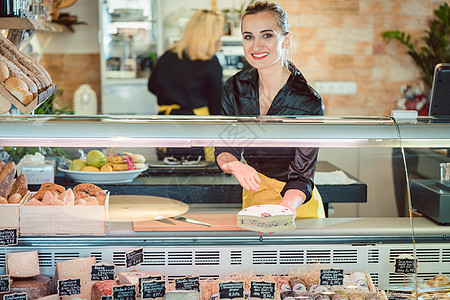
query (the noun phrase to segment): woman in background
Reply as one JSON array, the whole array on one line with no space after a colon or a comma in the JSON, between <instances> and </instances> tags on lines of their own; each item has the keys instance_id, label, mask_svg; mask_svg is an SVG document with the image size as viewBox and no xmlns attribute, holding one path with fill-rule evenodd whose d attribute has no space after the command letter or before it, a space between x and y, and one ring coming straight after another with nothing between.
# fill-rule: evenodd
<instances>
[{"instance_id":1,"label":"woman in background","mask_svg":"<svg viewBox=\"0 0 450 300\"><path fill-rule=\"evenodd\" d=\"M226 82L222 99L222 111L223 115L242 116L288 115L324 115L324 107L320 95L311 87L298 69L289 61L284 58L292 40L286 13L281 7L274 3L256 2L245 10L241 25L244 55L252 69L239 72ZM216 148L216 162L223 171L234 175L243 188L243 208L261 204L279 204L288 208L301 218L320 218L325 217L322 201L313 181L319 148L248 148ZM246 162L240 162L243 157Z\"/></svg>"},{"instance_id":2,"label":"woman in background","mask_svg":"<svg viewBox=\"0 0 450 300\"><path fill-rule=\"evenodd\" d=\"M199 10L192 16L187 24L182 38L166 51L159 59L149 79L148 90L156 95L159 106L159 114L191 115L221 114L220 105L222 90L222 68L216 56L221 44L220 39L223 33L224 20L223 16L209 10Z\"/></svg>"}]
</instances>

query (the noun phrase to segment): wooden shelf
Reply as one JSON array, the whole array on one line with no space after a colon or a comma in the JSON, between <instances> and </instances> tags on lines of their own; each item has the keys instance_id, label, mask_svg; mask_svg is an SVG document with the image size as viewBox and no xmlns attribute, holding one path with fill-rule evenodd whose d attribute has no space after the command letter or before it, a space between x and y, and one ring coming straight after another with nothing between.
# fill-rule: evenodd
<instances>
[{"instance_id":1,"label":"wooden shelf","mask_svg":"<svg viewBox=\"0 0 450 300\"><path fill-rule=\"evenodd\" d=\"M34 111L37 107L50 97L56 90L56 84L51 85L48 89L42 92L34 98L32 102L27 105L25 105L21 102L6 89L3 84L0 84L0 110L4 110L7 106L11 107L11 104L15 106L22 114L29 114ZM3 112L4 114L7 110Z\"/></svg>"},{"instance_id":2,"label":"wooden shelf","mask_svg":"<svg viewBox=\"0 0 450 300\"><path fill-rule=\"evenodd\" d=\"M64 32L69 32L70 30L69 28L63 25L36 19L21 18L15 17L0 17L0 29L8 29L29 30L33 30L43 32L51 32L55 33Z\"/></svg>"}]
</instances>

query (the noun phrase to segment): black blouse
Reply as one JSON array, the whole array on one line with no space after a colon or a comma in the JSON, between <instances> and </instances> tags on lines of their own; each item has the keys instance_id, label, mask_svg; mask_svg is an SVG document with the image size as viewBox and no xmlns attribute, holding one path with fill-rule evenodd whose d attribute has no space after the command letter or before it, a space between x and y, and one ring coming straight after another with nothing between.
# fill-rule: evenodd
<instances>
[{"instance_id":1,"label":"black blouse","mask_svg":"<svg viewBox=\"0 0 450 300\"><path fill-rule=\"evenodd\" d=\"M216 56L214 56L209 60L204 61L200 60L191 60L187 58L179 59L176 53L167 50L159 59L148 81L148 89L157 96L158 105L168 105L177 104L182 108L173 111L173 114L193 114L193 109L205 106L208 106L210 114L221 114L220 104L222 91L222 68Z\"/></svg>"},{"instance_id":2,"label":"black blouse","mask_svg":"<svg viewBox=\"0 0 450 300\"><path fill-rule=\"evenodd\" d=\"M281 193L282 197L288 189L297 189L303 191L306 195L306 201L310 200L314 184L313 180L317 161L318 148L296 148L292 147L278 148L249 148L216 148L216 156L223 152L232 153L239 161L243 155L246 162L259 172L269 177L286 182L286 184ZM290 62L289 67L291 74L287 82L274 99L266 115L324 115L324 107L320 95L309 85L304 77L294 65ZM258 73L256 69L250 69L239 73L227 80L222 97L222 114L233 116L260 116L258 85Z\"/></svg>"}]
</instances>

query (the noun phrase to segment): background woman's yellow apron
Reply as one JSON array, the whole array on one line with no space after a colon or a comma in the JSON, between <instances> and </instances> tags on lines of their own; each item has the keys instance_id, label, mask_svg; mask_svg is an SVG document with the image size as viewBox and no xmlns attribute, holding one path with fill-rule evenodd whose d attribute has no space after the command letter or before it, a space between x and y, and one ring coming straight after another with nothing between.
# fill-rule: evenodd
<instances>
[{"instance_id":1,"label":"background woman's yellow apron","mask_svg":"<svg viewBox=\"0 0 450 300\"><path fill-rule=\"evenodd\" d=\"M256 192L243 189L243 209L253 205L270 204L280 204L282 200L282 197L280 193L285 185L285 182L270 178L258 172L261 180L260 187ZM321 197L316 187L314 187L312 197L306 204L303 204L296 210L297 218L325 218L325 213Z\"/></svg>"}]
</instances>

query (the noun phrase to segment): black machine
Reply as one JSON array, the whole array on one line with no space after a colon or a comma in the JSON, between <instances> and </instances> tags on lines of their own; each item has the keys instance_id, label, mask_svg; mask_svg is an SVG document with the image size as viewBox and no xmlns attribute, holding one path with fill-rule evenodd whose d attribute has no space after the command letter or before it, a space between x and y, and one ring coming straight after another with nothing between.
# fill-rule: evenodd
<instances>
[{"instance_id":1,"label":"black machine","mask_svg":"<svg viewBox=\"0 0 450 300\"><path fill-rule=\"evenodd\" d=\"M434 75L429 110L429 115L434 117L445 116L450 117L450 63L441 63L436 65Z\"/></svg>"}]
</instances>

